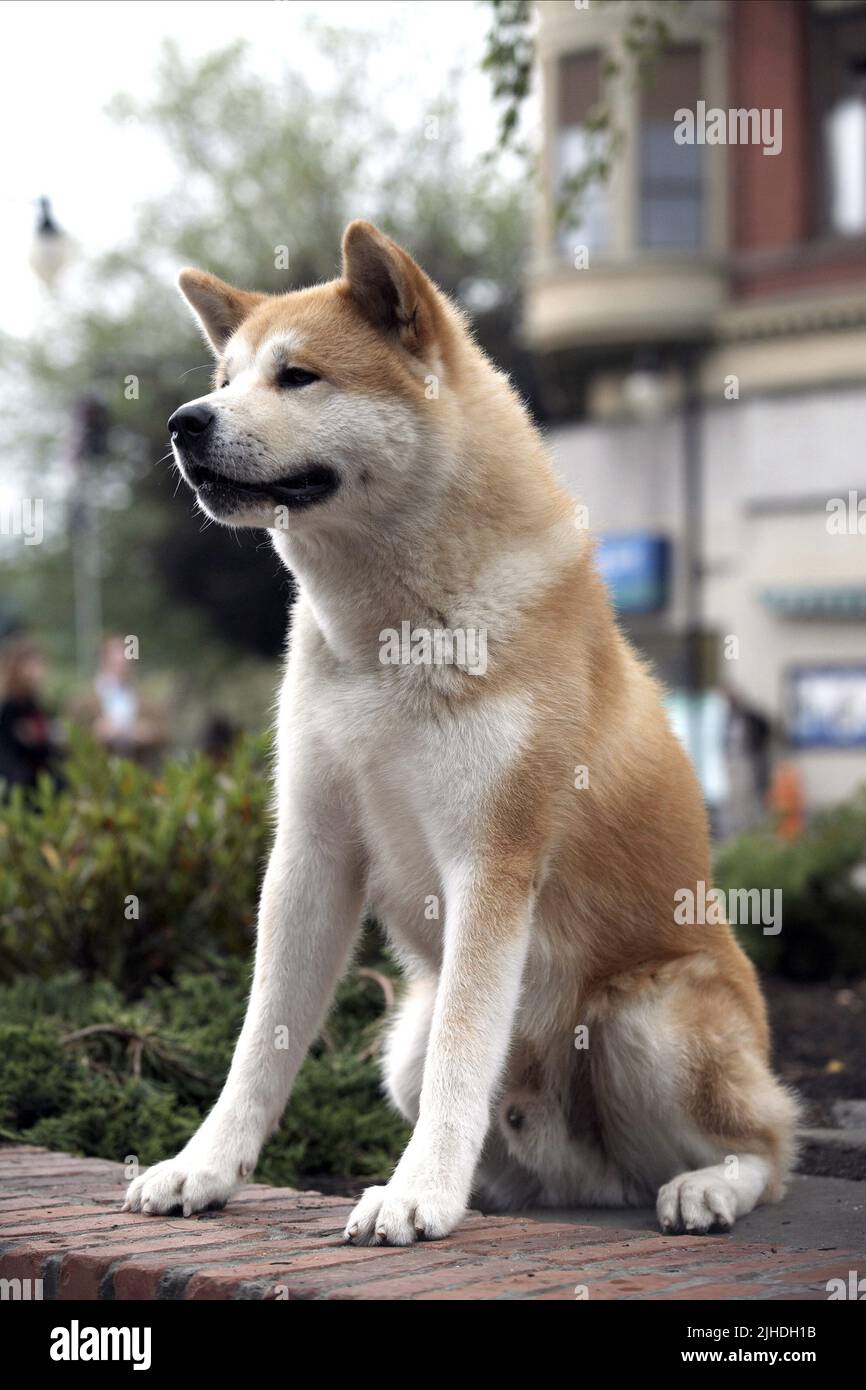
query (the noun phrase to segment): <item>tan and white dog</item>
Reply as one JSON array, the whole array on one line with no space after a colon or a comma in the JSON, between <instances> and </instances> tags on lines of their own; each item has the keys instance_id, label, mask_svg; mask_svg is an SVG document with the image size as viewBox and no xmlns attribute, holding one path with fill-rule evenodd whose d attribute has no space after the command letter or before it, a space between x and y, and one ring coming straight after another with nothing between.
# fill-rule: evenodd
<instances>
[{"instance_id":1,"label":"tan and white dog","mask_svg":"<svg viewBox=\"0 0 866 1390\"><path fill-rule=\"evenodd\" d=\"M342 279L275 297L237 290L198 270L184 270L179 282L218 358L215 389L171 417L175 456L204 513L227 525L265 527L299 584L278 726L277 833L261 896L255 975L245 1021L222 1096L185 1149L132 1182L126 1208L157 1214L223 1204L254 1169L351 955L366 906L383 922L409 981L385 1048L386 1091L415 1129L388 1185L368 1189L350 1217L345 1238L356 1243L407 1243L452 1232L471 1199L501 1210L531 1204L638 1204L654 1199L664 1231L725 1229L759 1202L780 1197L792 1160L796 1104L769 1071L766 1013L753 970L726 926L678 925L674 895L710 879L705 815L693 771L665 719L658 687L619 631L572 501L555 482L543 444L515 392L475 344L460 313L402 249L366 222L354 222L344 235Z\"/></svg>"}]
</instances>

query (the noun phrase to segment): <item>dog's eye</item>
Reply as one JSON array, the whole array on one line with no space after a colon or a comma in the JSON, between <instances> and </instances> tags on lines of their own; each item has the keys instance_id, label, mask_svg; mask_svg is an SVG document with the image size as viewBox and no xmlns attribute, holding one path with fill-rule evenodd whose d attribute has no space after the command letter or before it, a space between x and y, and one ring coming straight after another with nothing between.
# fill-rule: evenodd
<instances>
[{"instance_id":1,"label":"dog's eye","mask_svg":"<svg viewBox=\"0 0 866 1390\"><path fill-rule=\"evenodd\" d=\"M276 383L280 388L291 389L299 388L312 383L321 379L315 373L296 367L284 367L278 372Z\"/></svg>"}]
</instances>

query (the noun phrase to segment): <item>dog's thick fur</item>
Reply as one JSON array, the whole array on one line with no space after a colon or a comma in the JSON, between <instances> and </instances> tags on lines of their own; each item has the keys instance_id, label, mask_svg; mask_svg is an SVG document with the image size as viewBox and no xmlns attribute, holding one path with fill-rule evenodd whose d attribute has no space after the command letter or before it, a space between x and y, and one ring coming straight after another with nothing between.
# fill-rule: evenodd
<instances>
[{"instance_id":1,"label":"dog's thick fur","mask_svg":"<svg viewBox=\"0 0 866 1390\"><path fill-rule=\"evenodd\" d=\"M300 585L279 717L276 838L261 897L256 965L248 1012L223 1094L185 1150L132 1182L126 1205L149 1213L222 1204L256 1165L351 954L366 905L384 924L409 980L385 1047L385 1088L415 1131L387 1186L368 1189L349 1220L345 1238L360 1244L446 1237L472 1200L503 1210L529 1204L636 1204L655 1199L663 1230L708 1231L780 1196L792 1161L795 1102L770 1074L766 1014L754 972L726 926L675 924L675 893L711 878L704 810L692 768L665 721L658 687L618 629L573 504L555 481L541 440L515 392L474 343L461 315L398 245L359 221L346 231L340 280L273 298L234 289L199 271L184 271L179 283L218 355L216 390L199 401L213 416L205 435L174 434L176 457L205 511L228 524L264 526ZM453 664L382 664L380 633L408 621L414 629L483 630L488 642L484 673ZM326 466L339 486L318 497L311 468ZM313 477L312 492L292 493L292 480Z\"/></svg>"}]
</instances>

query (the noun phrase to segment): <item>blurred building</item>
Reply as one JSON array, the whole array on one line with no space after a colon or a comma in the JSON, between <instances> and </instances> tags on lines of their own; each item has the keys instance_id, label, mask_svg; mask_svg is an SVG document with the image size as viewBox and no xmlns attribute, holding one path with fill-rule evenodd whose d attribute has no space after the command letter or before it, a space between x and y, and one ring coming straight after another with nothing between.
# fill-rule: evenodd
<instances>
[{"instance_id":1,"label":"blurred building","mask_svg":"<svg viewBox=\"0 0 866 1390\"><path fill-rule=\"evenodd\" d=\"M844 797L866 778L866 4L839 0L714 0L656 7L671 26L671 41L642 84L609 74L609 59L621 57L628 6L541 2L539 40L545 116L544 171L524 329L536 358L557 466L602 538L600 558L625 624L679 696L710 800L735 800L729 769L714 770L730 731L728 695L752 726L745 743L755 750L770 736L772 760L794 762L809 807ZM622 136L609 181L589 190L576 226L563 226L557 211L564 180L599 147L591 114L604 99Z\"/></svg>"}]
</instances>

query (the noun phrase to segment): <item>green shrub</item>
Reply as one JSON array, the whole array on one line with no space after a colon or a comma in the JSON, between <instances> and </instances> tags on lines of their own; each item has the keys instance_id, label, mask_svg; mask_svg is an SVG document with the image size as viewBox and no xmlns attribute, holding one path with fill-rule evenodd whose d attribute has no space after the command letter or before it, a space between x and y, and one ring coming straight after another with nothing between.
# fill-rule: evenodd
<instances>
[{"instance_id":1,"label":"green shrub","mask_svg":"<svg viewBox=\"0 0 866 1390\"><path fill-rule=\"evenodd\" d=\"M186 761L168 761L156 775L127 760L113 759L81 735L73 741L62 790L44 779L34 797L14 788L0 811L0 981L10 981L20 974L48 975L74 968L86 979L107 979L132 998L155 978L172 978L178 969L202 965L210 951L250 953L259 886L270 838L270 780L264 739L241 739L227 763L221 766L200 754Z\"/></svg>"},{"instance_id":2,"label":"green shrub","mask_svg":"<svg viewBox=\"0 0 866 1390\"><path fill-rule=\"evenodd\" d=\"M79 735L72 746L62 790L43 782L34 798L15 790L0 807L0 1130L4 1137L121 1161L132 1154L144 1165L172 1155L193 1132L223 1084L245 1012L257 898L270 838L270 780L265 739L245 739L221 767L202 756L166 763L157 775L107 754ZM406 1137L405 1125L383 1101L375 1052L388 975L396 974L376 930L369 928L358 959L377 968L371 978L352 971L339 990L334 1010L300 1073L286 1117L263 1153L258 1176L279 1185L325 1175L346 1181L386 1176ZM138 902L138 916L128 913L131 894Z\"/></svg>"},{"instance_id":3,"label":"green shrub","mask_svg":"<svg viewBox=\"0 0 866 1390\"><path fill-rule=\"evenodd\" d=\"M231 960L202 974L181 974L174 984L157 984L131 1005L108 983L90 984L73 975L48 980L26 979L0 990L0 1133L5 1138L121 1161L134 1154L143 1166L172 1155L186 1142L220 1091L244 1013L249 967ZM407 1136L406 1127L382 1100L376 1054L384 994L374 981L352 973L341 986L323 1038L317 1041L301 1071L283 1123L264 1150L257 1177L279 1185L326 1176L351 1182L386 1177ZM378 958L379 940L371 934L366 948L381 970L391 968Z\"/></svg>"},{"instance_id":4,"label":"green shrub","mask_svg":"<svg viewBox=\"0 0 866 1390\"><path fill-rule=\"evenodd\" d=\"M854 879L855 870L866 867L866 788L851 801L818 813L804 834L795 841L781 841L769 828L744 834L721 848L715 865L715 882L721 889L761 888L782 890L782 929L778 935L764 935L759 925L745 925L737 931L742 944L759 966L774 972L805 980L862 975L866 961L866 891Z\"/></svg>"}]
</instances>

